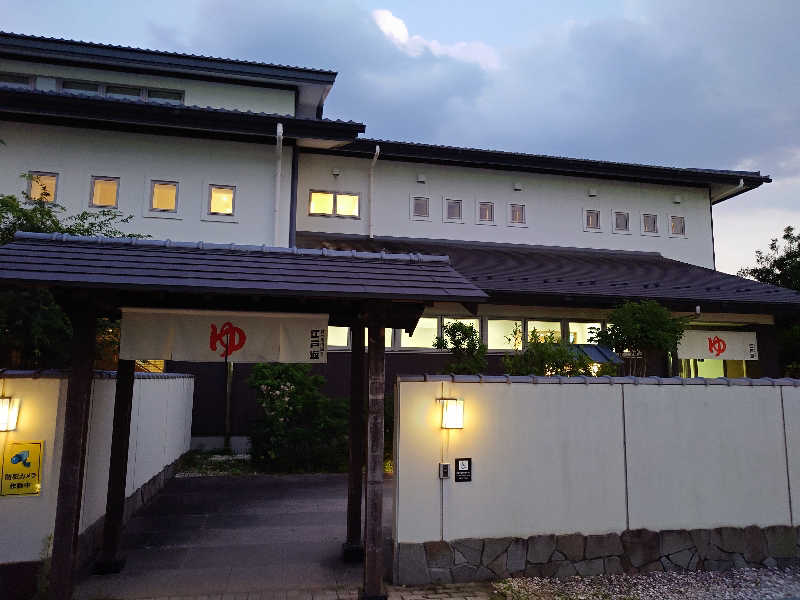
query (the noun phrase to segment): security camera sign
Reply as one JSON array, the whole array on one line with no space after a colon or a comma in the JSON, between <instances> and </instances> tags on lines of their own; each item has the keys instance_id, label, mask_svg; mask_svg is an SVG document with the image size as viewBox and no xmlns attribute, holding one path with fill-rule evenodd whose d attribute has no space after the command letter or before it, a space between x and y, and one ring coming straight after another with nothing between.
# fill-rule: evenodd
<instances>
[{"instance_id":1,"label":"security camera sign","mask_svg":"<svg viewBox=\"0 0 800 600\"><path fill-rule=\"evenodd\" d=\"M12 442L7 444L3 455L1 495L39 495L41 490L41 461L43 441L34 442Z\"/></svg>"}]
</instances>

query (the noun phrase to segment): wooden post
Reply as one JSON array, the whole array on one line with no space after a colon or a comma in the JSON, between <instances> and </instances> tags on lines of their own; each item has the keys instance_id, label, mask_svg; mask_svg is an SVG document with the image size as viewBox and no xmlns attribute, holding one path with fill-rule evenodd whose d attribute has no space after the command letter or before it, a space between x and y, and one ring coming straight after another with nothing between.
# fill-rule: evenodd
<instances>
[{"instance_id":1,"label":"wooden post","mask_svg":"<svg viewBox=\"0 0 800 600\"><path fill-rule=\"evenodd\" d=\"M369 382L367 433L366 485L364 541L365 547L364 586L361 595L362 600L385 600L387 596L384 588L383 539L382 524L384 465L384 399L385 395L384 328L371 321L369 325L369 344L368 348Z\"/></svg>"},{"instance_id":2,"label":"wooden post","mask_svg":"<svg viewBox=\"0 0 800 600\"><path fill-rule=\"evenodd\" d=\"M104 520L104 532L102 553L95 566L96 572L105 574L121 572L125 562L119 551L123 527L125 502L132 405L135 376L135 361L122 359L118 361L109 473L106 512Z\"/></svg>"},{"instance_id":3,"label":"wooden post","mask_svg":"<svg viewBox=\"0 0 800 600\"><path fill-rule=\"evenodd\" d=\"M75 566L80 519L90 405L96 330L95 309L88 301L85 305L70 311L70 317L73 329L71 370L69 376L64 423L59 482L53 541L49 591L49 600L71 600L73 588L73 574Z\"/></svg>"},{"instance_id":4,"label":"wooden post","mask_svg":"<svg viewBox=\"0 0 800 600\"><path fill-rule=\"evenodd\" d=\"M350 410L349 415L349 459L347 513L347 537L343 547L343 559L347 562L362 562L364 557L364 548L361 535L361 512L363 489L363 477L362 473L365 459L365 422L364 415L366 404L366 365L364 331L363 325L351 328Z\"/></svg>"}]
</instances>

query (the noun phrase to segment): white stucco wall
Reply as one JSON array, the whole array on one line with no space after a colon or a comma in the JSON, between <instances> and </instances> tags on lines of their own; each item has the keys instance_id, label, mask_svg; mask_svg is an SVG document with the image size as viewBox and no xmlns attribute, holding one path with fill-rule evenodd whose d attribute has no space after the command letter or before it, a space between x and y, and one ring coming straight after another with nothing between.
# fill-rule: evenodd
<instances>
[{"instance_id":1,"label":"white stucco wall","mask_svg":"<svg viewBox=\"0 0 800 600\"><path fill-rule=\"evenodd\" d=\"M72 79L103 83L121 84L184 91L184 104L287 115L295 115L295 92L291 90L268 88L153 75L120 72L107 70L0 59L0 72L6 72Z\"/></svg>"},{"instance_id":2,"label":"white stucco wall","mask_svg":"<svg viewBox=\"0 0 800 600\"><path fill-rule=\"evenodd\" d=\"M275 191L275 146L256 144L93 130L55 126L0 122L0 138L7 144L0 147L0 193L18 194L28 186L19 174L31 171L58 172L56 200L72 214L85 210L97 210L89 206L91 176L120 177L118 208L125 215L133 215L133 220L122 228L128 232L149 234L155 239L287 246L288 241L291 165L291 148L284 148L279 211L279 237L275 239L273 218ZM154 213L149 210L152 180L178 181L178 209L176 213ZM236 185L233 217L207 216L209 184Z\"/></svg>"},{"instance_id":3,"label":"white stucco wall","mask_svg":"<svg viewBox=\"0 0 800 600\"><path fill-rule=\"evenodd\" d=\"M661 252L666 257L713 268L710 201L705 189L480 169L378 160L374 180L374 235L532 244ZM297 230L367 235L370 217L367 199L369 160L303 153L299 162ZM360 193L362 200L361 219L309 216L308 209L310 189ZM413 196L428 196L430 200L430 221L411 220L409 199ZM463 223L443 222L443 197L462 199ZM630 235L611 233L612 210L630 211ZM526 204L526 227L508 226L507 221L508 203ZM494 201L496 225L477 224L476 207L480 201ZM583 209L600 209L602 232L586 232L583 228ZM640 228L641 213L659 214L660 235L642 235ZM669 217L685 216L687 236L671 237L668 233ZM416 182L419 174L424 175L426 184ZM514 183L522 184L522 191L513 191ZM598 194L593 197L587 196L590 188ZM332 174L334 167L341 172L337 177Z\"/></svg>"},{"instance_id":4,"label":"white stucco wall","mask_svg":"<svg viewBox=\"0 0 800 600\"><path fill-rule=\"evenodd\" d=\"M0 496L0 563L20 562L38 560L44 539L52 533L56 509L67 385L67 380L59 378L13 378L5 378L5 393L23 399L17 431L0 434L0 443L3 449L8 441L44 441L41 495L37 496ZM137 377L134 388L127 489L128 495L189 449L194 380L190 377L145 379ZM116 379L97 378L93 382L83 501L80 530L84 530L105 513Z\"/></svg>"},{"instance_id":5,"label":"white stucco wall","mask_svg":"<svg viewBox=\"0 0 800 600\"><path fill-rule=\"evenodd\" d=\"M796 508L800 482L800 388L776 386L585 384L399 381L395 401L395 542L410 543L443 539L521 537L544 533L599 533L641 528L654 530L782 525L792 525L781 400L784 393L790 475ZM442 431L438 397L464 398L464 430ZM439 481L436 467L442 456L453 468L457 457L473 458L473 482ZM625 429L623 433L623 392Z\"/></svg>"}]
</instances>

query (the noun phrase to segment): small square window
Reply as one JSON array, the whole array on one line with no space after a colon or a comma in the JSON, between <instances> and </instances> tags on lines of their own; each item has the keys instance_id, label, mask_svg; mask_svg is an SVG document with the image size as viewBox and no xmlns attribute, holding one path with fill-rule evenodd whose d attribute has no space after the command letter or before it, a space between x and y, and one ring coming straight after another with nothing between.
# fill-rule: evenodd
<instances>
[{"instance_id":1,"label":"small square window","mask_svg":"<svg viewBox=\"0 0 800 600\"><path fill-rule=\"evenodd\" d=\"M359 217L359 196L356 194L336 194L335 203L336 211L336 215L350 217Z\"/></svg>"},{"instance_id":2,"label":"small square window","mask_svg":"<svg viewBox=\"0 0 800 600\"><path fill-rule=\"evenodd\" d=\"M209 214L216 215L226 215L230 216L234 214L234 205L236 188L233 186L213 185L209 185Z\"/></svg>"},{"instance_id":3,"label":"small square window","mask_svg":"<svg viewBox=\"0 0 800 600\"><path fill-rule=\"evenodd\" d=\"M61 89L71 92L93 95L100 95L100 88L99 84L90 82L73 80L64 80L61 85Z\"/></svg>"},{"instance_id":4,"label":"small square window","mask_svg":"<svg viewBox=\"0 0 800 600\"><path fill-rule=\"evenodd\" d=\"M596 231L601 229L600 222L600 210L588 209L585 212L585 230L594 230Z\"/></svg>"},{"instance_id":5,"label":"small square window","mask_svg":"<svg viewBox=\"0 0 800 600\"><path fill-rule=\"evenodd\" d=\"M41 200L48 202L54 202L56 198L58 174L32 171L28 173L30 177L28 191L28 196L32 201Z\"/></svg>"},{"instance_id":6,"label":"small square window","mask_svg":"<svg viewBox=\"0 0 800 600\"><path fill-rule=\"evenodd\" d=\"M412 197L412 217L418 219L426 219L430 218L429 201L429 197Z\"/></svg>"},{"instance_id":7,"label":"small square window","mask_svg":"<svg viewBox=\"0 0 800 600\"><path fill-rule=\"evenodd\" d=\"M93 176L91 182L91 193L90 206L109 208L118 206L119 178L109 177L99 177Z\"/></svg>"},{"instance_id":8,"label":"small square window","mask_svg":"<svg viewBox=\"0 0 800 600\"><path fill-rule=\"evenodd\" d=\"M462 221L462 201L458 199L454 199L446 198L446 208L445 219L448 221Z\"/></svg>"},{"instance_id":9,"label":"small square window","mask_svg":"<svg viewBox=\"0 0 800 600\"><path fill-rule=\"evenodd\" d=\"M490 202L479 202L479 221L485 223L489 223L494 222L494 203Z\"/></svg>"},{"instance_id":10,"label":"small square window","mask_svg":"<svg viewBox=\"0 0 800 600\"><path fill-rule=\"evenodd\" d=\"M644 233L657 234L658 232L658 222L657 215L653 214L642 214L642 229Z\"/></svg>"},{"instance_id":11,"label":"small square window","mask_svg":"<svg viewBox=\"0 0 800 600\"><path fill-rule=\"evenodd\" d=\"M678 236L685 236L685 218L682 216L671 216L671 235Z\"/></svg>"},{"instance_id":12,"label":"small square window","mask_svg":"<svg viewBox=\"0 0 800 600\"><path fill-rule=\"evenodd\" d=\"M334 194L327 192L310 192L309 214L316 215L332 215L334 212Z\"/></svg>"},{"instance_id":13,"label":"small square window","mask_svg":"<svg viewBox=\"0 0 800 600\"><path fill-rule=\"evenodd\" d=\"M138 99L141 95L141 89L134 87L118 85L106 85L106 96L127 99Z\"/></svg>"},{"instance_id":14,"label":"small square window","mask_svg":"<svg viewBox=\"0 0 800 600\"><path fill-rule=\"evenodd\" d=\"M511 203L509 207L509 222L512 224L525 224L526 222L525 205L521 204L515 204Z\"/></svg>"},{"instance_id":15,"label":"small square window","mask_svg":"<svg viewBox=\"0 0 800 600\"><path fill-rule=\"evenodd\" d=\"M157 181L153 181L151 188L151 201L150 210L155 211L175 212L177 210L178 182Z\"/></svg>"},{"instance_id":16,"label":"small square window","mask_svg":"<svg viewBox=\"0 0 800 600\"><path fill-rule=\"evenodd\" d=\"M623 211L614 211L614 231L619 232L628 232L630 229L630 213Z\"/></svg>"},{"instance_id":17,"label":"small square window","mask_svg":"<svg viewBox=\"0 0 800 600\"><path fill-rule=\"evenodd\" d=\"M19 88L24 88L28 89L32 87L31 83L32 79L29 75L23 75L7 73L0 73L0 85L8 87Z\"/></svg>"},{"instance_id":18,"label":"small square window","mask_svg":"<svg viewBox=\"0 0 800 600\"><path fill-rule=\"evenodd\" d=\"M147 89L147 100L151 102L156 102L172 104L183 104L183 94L179 91L159 90Z\"/></svg>"}]
</instances>

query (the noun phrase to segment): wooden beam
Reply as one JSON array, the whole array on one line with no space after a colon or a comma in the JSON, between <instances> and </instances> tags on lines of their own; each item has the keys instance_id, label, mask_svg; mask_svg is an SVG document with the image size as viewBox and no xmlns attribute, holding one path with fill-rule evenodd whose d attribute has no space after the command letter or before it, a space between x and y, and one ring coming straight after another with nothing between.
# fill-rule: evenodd
<instances>
[{"instance_id":1,"label":"wooden beam","mask_svg":"<svg viewBox=\"0 0 800 600\"><path fill-rule=\"evenodd\" d=\"M95 307L88 301L69 312L73 330L71 371L69 376L64 423L59 482L53 541L49 590L49 600L71 600L73 588L73 575L75 567L80 520L90 406L96 331Z\"/></svg>"},{"instance_id":2,"label":"wooden beam","mask_svg":"<svg viewBox=\"0 0 800 600\"><path fill-rule=\"evenodd\" d=\"M364 546L362 541L361 514L363 487L363 469L365 461L365 414L367 392L366 381L365 331L363 325L351 328L350 408L349 415L349 454L347 514L347 534L346 541L343 545L343 557L346 562L361 562L364 557Z\"/></svg>"},{"instance_id":3,"label":"wooden beam","mask_svg":"<svg viewBox=\"0 0 800 600\"><path fill-rule=\"evenodd\" d=\"M118 364L116 386L107 498L102 553L95 566L96 571L103 574L116 573L122 570L125 562L119 551L124 521L129 443L132 406L135 377L135 360L119 359Z\"/></svg>"},{"instance_id":4,"label":"wooden beam","mask_svg":"<svg viewBox=\"0 0 800 600\"><path fill-rule=\"evenodd\" d=\"M383 582L384 571L383 554L382 516L383 502L385 370L384 324L370 320L369 325L369 344L368 349L369 383L367 429L366 487L364 541L365 549L364 586L361 592L361 600L383 600L387 598Z\"/></svg>"}]
</instances>

